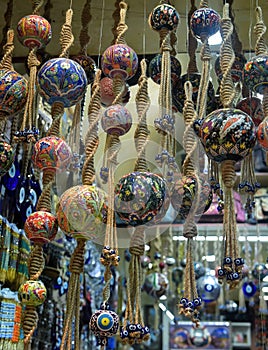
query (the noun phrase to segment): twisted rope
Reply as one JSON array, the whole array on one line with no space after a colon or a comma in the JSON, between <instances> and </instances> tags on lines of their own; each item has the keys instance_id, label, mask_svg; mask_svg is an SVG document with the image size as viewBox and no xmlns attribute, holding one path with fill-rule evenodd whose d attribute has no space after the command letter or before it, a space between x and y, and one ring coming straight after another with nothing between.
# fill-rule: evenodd
<instances>
[{"instance_id":1,"label":"twisted rope","mask_svg":"<svg viewBox=\"0 0 268 350\"><path fill-rule=\"evenodd\" d=\"M52 136L59 137L60 131L60 129L61 119L64 113L64 106L63 104L59 102L55 102L54 104L53 102L51 109L52 123L48 131L47 132L46 136Z\"/></svg>"},{"instance_id":2,"label":"twisted rope","mask_svg":"<svg viewBox=\"0 0 268 350\"><path fill-rule=\"evenodd\" d=\"M37 211L41 210L50 212L51 210L51 190L55 177L55 170L53 169L44 169L42 183L43 181L43 187L42 192L38 200L36 208Z\"/></svg>"},{"instance_id":3,"label":"twisted rope","mask_svg":"<svg viewBox=\"0 0 268 350\"><path fill-rule=\"evenodd\" d=\"M220 96L222 104L225 108L230 107L233 103L234 98L236 94L231 74L231 70L233 63L235 59L235 55L232 46L231 36L233 31L233 26L230 19L229 14L229 5L227 2L224 6L223 16L222 23L222 32L223 40L220 51L220 63L222 74L222 78L220 86Z\"/></svg>"},{"instance_id":4,"label":"twisted rope","mask_svg":"<svg viewBox=\"0 0 268 350\"><path fill-rule=\"evenodd\" d=\"M33 12L32 12L34 15L38 15L39 13L39 11L43 5L44 1L42 0L32 0L32 6Z\"/></svg>"},{"instance_id":5,"label":"twisted rope","mask_svg":"<svg viewBox=\"0 0 268 350\"><path fill-rule=\"evenodd\" d=\"M60 37L60 43L62 51L59 57L64 58L68 58L69 56L69 50L73 44L74 40L74 37L72 33L72 25L71 27L73 13L72 9L68 9L66 13L66 20L62 27Z\"/></svg>"},{"instance_id":6,"label":"twisted rope","mask_svg":"<svg viewBox=\"0 0 268 350\"><path fill-rule=\"evenodd\" d=\"M136 107L138 115L138 124L134 136L135 141L135 145L137 152L137 159L134 167L134 171L147 171L148 169L145 154L146 147L149 140L149 135L150 133L148 129L147 122L147 112L149 108L150 104L150 99L148 93L148 78L146 75L146 70L147 66L144 58L141 62L141 75L138 82L139 88L136 97Z\"/></svg>"},{"instance_id":7,"label":"twisted rope","mask_svg":"<svg viewBox=\"0 0 268 350\"><path fill-rule=\"evenodd\" d=\"M27 305L24 311L23 321L22 322L22 326L24 334L24 343L26 347L30 342L30 341L37 326L38 322L38 314L34 306L29 306Z\"/></svg>"},{"instance_id":8,"label":"twisted rope","mask_svg":"<svg viewBox=\"0 0 268 350\"><path fill-rule=\"evenodd\" d=\"M14 36L14 30L10 29L9 29L7 33L7 41L3 48L4 50L4 55L0 63L0 69L13 70L14 70L12 63L12 57L14 49L14 42L13 44Z\"/></svg>"},{"instance_id":9,"label":"twisted rope","mask_svg":"<svg viewBox=\"0 0 268 350\"><path fill-rule=\"evenodd\" d=\"M43 270L45 264L45 260L43 254L43 250L41 246L39 245L34 245L29 257L28 263L28 267L30 280L38 280Z\"/></svg>"},{"instance_id":10,"label":"twisted rope","mask_svg":"<svg viewBox=\"0 0 268 350\"><path fill-rule=\"evenodd\" d=\"M254 31L257 37L256 39L255 50L256 55L266 54L267 52L267 47L265 43L265 39L264 37L267 29L263 21L262 10L260 6L256 7L256 24L254 27Z\"/></svg>"},{"instance_id":11,"label":"twisted rope","mask_svg":"<svg viewBox=\"0 0 268 350\"><path fill-rule=\"evenodd\" d=\"M79 38L81 50L79 51L86 56L87 46L90 40L90 37L88 33L89 22L90 22L92 18L91 11L91 0L86 0L85 4L82 11L81 20L82 27L80 33Z\"/></svg>"},{"instance_id":12,"label":"twisted rope","mask_svg":"<svg viewBox=\"0 0 268 350\"><path fill-rule=\"evenodd\" d=\"M117 36L115 42L115 44L126 44L125 38L125 34L128 29L128 27L125 22L128 5L123 1L122 0L119 4L120 12L120 18L116 31Z\"/></svg>"},{"instance_id":13,"label":"twisted rope","mask_svg":"<svg viewBox=\"0 0 268 350\"><path fill-rule=\"evenodd\" d=\"M208 8L208 1L206 0L201 0L200 3L200 8Z\"/></svg>"},{"instance_id":14,"label":"twisted rope","mask_svg":"<svg viewBox=\"0 0 268 350\"><path fill-rule=\"evenodd\" d=\"M92 88L91 98L88 109L88 116L89 128L86 135L85 142L86 145L85 150L86 157L82 171L82 180L83 184L88 185L92 185L94 181L95 177L94 160L94 156L97 150L99 144L98 129L98 125L100 116L101 102L100 88L101 70L97 70L96 74Z\"/></svg>"},{"instance_id":15,"label":"twisted rope","mask_svg":"<svg viewBox=\"0 0 268 350\"><path fill-rule=\"evenodd\" d=\"M188 49L189 61L187 71L188 74L190 74L198 72L198 70L196 58L196 50L198 46L197 40L193 35L190 29L188 32ZM191 0L191 6L190 10L188 14L188 26L190 26L190 22L192 14L197 10L197 7L195 5L195 0Z\"/></svg>"},{"instance_id":16,"label":"twisted rope","mask_svg":"<svg viewBox=\"0 0 268 350\"><path fill-rule=\"evenodd\" d=\"M3 27L2 32L2 39L0 45L0 56L4 55L3 54L3 49L5 44L7 40L7 35L8 31L11 27L12 18L13 10L13 0L8 0L6 10L4 14L5 24Z\"/></svg>"}]
</instances>

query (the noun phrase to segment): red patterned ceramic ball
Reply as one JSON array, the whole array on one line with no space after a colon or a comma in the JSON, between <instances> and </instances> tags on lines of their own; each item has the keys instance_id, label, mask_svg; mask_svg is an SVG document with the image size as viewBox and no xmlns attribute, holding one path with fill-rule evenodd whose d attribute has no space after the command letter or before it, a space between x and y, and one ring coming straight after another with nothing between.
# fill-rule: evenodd
<instances>
[{"instance_id":1,"label":"red patterned ceramic ball","mask_svg":"<svg viewBox=\"0 0 268 350\"><path fill-rule=\"evenodd\" d=\"M38 15L29 15L24 17L18 22L17 29L18 38L21 43L25 46L30 49L35 48L39 49L47 45L51 39L52 35L50 23L43 17Z\"/></svg>"},{"instance_id":2,"label":"red patterned ceramic ball","mask_svg":"<svg viewBox=\"0 0 268 350\"><path fill-rule=\"evenodd\" d=\"M32 159L35 166L42 170L48 169L59 170L64 170L70 165L72 158L72 151L64 140L58 137L53 136L49 136L41 139L35 143L32 156Z\"/></svg>"},{"instance_id":3,"label":"red patterned ceramic ball","mask_svg":"<svg viewBox=\"0 0 268 350\"><path fill-rule=\"evenodd\" d=\"M44 244L48 243L54 239L56 235L58 230L58 226L57 219L54 215L49 212L45 211L36 211L29 215L25 222L24 229L27 236L29 240L35 243L40 244Z\"/></svg>"},{"instance_id":4,"label":"red patterned ceramic ball","mask_svg":"<svg viewBox=\"0 0 268 350\"><path fill-rule=\"evenodd\" d=\"M25 78L15 71L3 69L0 69L0 114L8 116L15 114L22 110L27 100L28 86L27 80Z\"/></svg>"},{"instance_id":5,"label":"red patterned ceramic ball","mask_svg":"<svg viewBox=\"0 0 268 350\"><path fill-rule=\"evenodd\" d=\"M236 108L237 108L248 114L252 119L255 125L256 126L257 126L263 121L264 117L264 113L261 100L254 96L250 96L252 97L247 97L243 99L237 104Z\"/></svg>"},{"instance_id":6,"label":"red patterned ceramic ball","mask_svg":"<svg viewBox=\"0 0 268 350\"><path fill-rule=\"evenodd\" d=\"M116 44L111 46L106 49L102 56L101 63L102 70L105 75L113 79L117 75L121 76L122 78L126 80L134 76L137 71L138 67L138 57L135 51L130 47L126 45L122 44Z\"/></svg>"},{"instance_id":7,"label":"red patterned ceramic ball","mask_svg":"<svg viewBox=\"0 0 268 350\"><path fill-rule=\"evenodd\" d=\"M105 107L111 106L115 98L115 95L113 89L113 79L112 79L108 77L103 77L100 81L101 104ZM130 96L129 85L125 83L123 96L122 97L122 103L125 104L129 101Z\"/></svg>"},{"instance_id":8,"label":"red patterned ceramic ball","mask_svg":"<svg viewBox=\"0 0 268 350\"><path fill-rule=\"evenodd\" d=\"M104 224L106 223L107 215L107 194L102 190L95 186L79 185L70 188L61 195L58 207L57 215L59 226L65 233L77 239L98 239L102 237L105 232Z\"/></svg>"},{"instance_id":9,"label":"red patterned ceramic ball","mask_svg":"<svg viewBox=\"0 0 268 350\"><path fill-rule=\"evenodd\" d=\"M0 139L0 177L7 173L11 167L15 157L15 151L11 145L3 140Z\"/></svg>"},{"instance_id":10,"label":"red patterned ceramic ball","mask_svg":"<svg viewBox=\"0 0 268 350\"><path fill-rule=\"evenodd\" d=\"M44 303L45 299L46 301L47 292L46 288L44 284L41 280L28 280L23 284L19 287L18 294L19 299L23 305L36 307Z\"/></svg>"},{"instance_id":11,"label":"red patterned ceramic ball","mask_svg":"<svg viewBox=\"0 0 268 350\"><path fill-rule=\"evenodd\" d=\"M120 104L116 104L108 107L106 109L103 114L101 118L101 124L103 129L107 134L120 136L125 134L130 130L132 123L132 119L131 115L127 109L128 108L126 108Z\"/></svg>"},{"instance_id":12,"label":"red patterned ceramic ball","mask_svg":"<svg viewBox=\"0 0 268 350\"><path fill-rule=\"evenodd\" d=\"M210 8L198 8L192 15L190 21L190 25L191 31L193 35L196 39L203 40L208 38L217 33L220 29L220 24L221 20L220 16L217 12Z\"/></svg>"},{"instance_id":13,"label":"red patterned ceramic ball","mask_svg":"<svg viewBox=\"0 0 268 350\"><path fill-rule=\"evenodd\" d=\"M174 7L169 4L161 4L157 6L156 6L150 14L149 17L149 24L151 28L157 31L159 31L162 29L167 29L171 31L176 29L178 27L180 19L177 11Z\"/></svg>"},{"instance_id":14,"label":"red patterned ceramic ball","mask_svg":"<svg viewBox=\"0 0 268 350\"><path fill-rule=\"evenodd\" d=\"M258 142L264 150L268 151L268 122L266 119L259 124L257 131L257 140Z\"/></svg>"}]
</instances>

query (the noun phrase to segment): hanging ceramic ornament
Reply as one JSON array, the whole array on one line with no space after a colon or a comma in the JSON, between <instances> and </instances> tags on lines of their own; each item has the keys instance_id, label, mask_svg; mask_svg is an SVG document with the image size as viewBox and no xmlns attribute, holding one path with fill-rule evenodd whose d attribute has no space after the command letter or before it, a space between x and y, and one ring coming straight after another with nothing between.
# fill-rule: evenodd
<instances>
[{"instance_id":1,"label":"hanging ceramic ornament","mask_svg":"<svg viewBox=\"0 0 268 350\"><path fill-rule=\"evenodd\" d=\"M219 14L214 10L211 8L206 7L202 7L202 3L201 2L200 7L200 8L195 11L192 15L190 23L190 26L192 33L198 40L203 41L217 33L220 29L220 23L221 19ZM203 3L206 4L205 0Z\"/></svg>"},{"instance_id":2,"label":"hanging ceramic ornament","mask_svg":"<svg viewBox=\"0 0 268 350\"><path fill-rule=\"evenodd\" d=\"M258 127L261 122L263 121L264 117L264 113L261 100L254 96L250 96L252 97L247 97L238 102L236 106L236 108L241 110L247 114L251 117L256 127Z\"/></svg>"},{"instance_id":3,"label":"hanging ceramic ornament","mask_svg":"<svg viewBox=\"0 0 268 350\"><path fill-rule=\"evenodd\" d=\"M148 21L151 28L157 31L161 31L161 29L166 29L170 31L174 30L178 27L180 19L177 10L171 5L167 3L162 3L154 8L152 12L150 13Z\"/></svg>"},{"instance_id":4,"label":"hanging ceramic ornament","mask_svg":"<svg viewBox=\"0 0 268 350\"><path fill-rule=\"evenodd\" d=\"M89 84L93 83L96 71L96 66L95 61L89 56L84 54L80 54L78 55L72 56L71 59L80 64L84 70L86 74L87 78L87 83Z\"/></svg>"},{"instance_id":5,"label":"hanging ceramic ornament","mask_svg":"<svg viewBox=\"0 0 268 350\"><path fill-rule=\"evenodd\" d=\"M10 144L4 141L3 138L0 138L0 177L6 174L12 166L15 156L15 151Z\"/></svg>"},{"instance_id":6,"label":"hanging ceramic ornament","mask_svg":"<svg viewBox=\"0 0 268 350\"><path fill-rule=\"evenodd\" d=\"M150 77L155 83L160 84L161 80L162 55L158 54L151 60L148 68ZM181 75L181 65L178 59L174 56L170 56L171 72L171 77L172 87L174 87L176 83L179 79Z\"/></svg>"},{"instance_id":7,"label":"hanging ceramic ornament","mask_svg":"<svg viewBox=\"0 0 268 350\"><path fill-rule=\"evenodd\" d=\"M198 278L197 283L198 294L199 294L203 301L208 303L217 300L220 294L220 288L221 288L216 278L215 277L210 275L211 274L206 274L205 276Z\"/></svg>"},{"instance_id":8,"label":"hanging ceramic ornament","mask_svg":"<svg viewBox=\"0 0 268 350\"><path fill-rule=\"evenodd\" d=\"M115 101L116 96L113 89L113 81L112 79L108 77L103 77L100 82L101 94L101 102L104 107L107 107L113 104L114 99ZM122 104L124 105L129 101L130 97L130 92L129 87L127 83L125 83L125 89L122 98Z\"/></svg>"},{"instance_id":9,"label":"hanging ceramic ornament","mask_svg":"<svg viewBox=\"0 0 268 350\"><path fill-rule=\"evenodd\" d=\"M145 279L142 288L147 294L155 298L159 298L167 293L169 282L165 274L158 272L154 272L149 274L148 274Z\"/></svg>"},{"instance_id":10,"label":"hanging ceramic ornament","mask_svg":"<svg viewBox=\"0 0 268 350\"><path fill-rule=\"evenodd\" d=\"M243 74L245 63L246 65L246 59L244 55L237 53L235 55L235 59L232 65L231 70L231 76L234 83L241 82L243 79L244 74ZM215 62L215 67L214 65L215 71L215 72L219 80L221 80L223 76L221 69L220 62L220 56L218 56Z\"/></svg>"},{"instance_id":11,"label":"hanging ceramic ornament","mask_svg":"<svg viewBox=\"0 0 268 350\"><path fill-rule=\"evenodd\" d=\"M106 133L110 135L121 136L127 133L130 129L132 125L132 118L130 113L125 107L120 104L112 104L111 106L107 107L102 115L101 120L101 124L103 129Z\"/></svg>"},{"instance_id":12,"label":"hanging ceramic ornament","mask_svg":"<svg viewBox=\"0 0 268 350\"><path fill-rule=\"evenodd\" d=\"M211 334L211 344L216 348L222 349L226 348L227 349L230 344L230 334L227 328L223 327L218 327L214 329Z\"/></svg>"}]
</instances>

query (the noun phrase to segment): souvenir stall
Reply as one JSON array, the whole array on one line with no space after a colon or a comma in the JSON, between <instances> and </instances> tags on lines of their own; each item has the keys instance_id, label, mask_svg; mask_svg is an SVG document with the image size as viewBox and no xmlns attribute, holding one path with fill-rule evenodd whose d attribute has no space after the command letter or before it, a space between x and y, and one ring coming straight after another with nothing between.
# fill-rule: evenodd
<instances>
[{"instance_id":1,"label":"souvenir stall","mask_svg":"<svg viewBox=\"0 0 268 350\"><path fill-rule=\"evenodd\" d=\"M268 38L266 33L268 6L265 0L251 0L249 5L242 1L172 0L100 0L35 0L24 2L0 0L2 10L0 27L0 350L126 350L225 349L264 350L268 348L268 109Z\"/></svg>"}]
</instances>

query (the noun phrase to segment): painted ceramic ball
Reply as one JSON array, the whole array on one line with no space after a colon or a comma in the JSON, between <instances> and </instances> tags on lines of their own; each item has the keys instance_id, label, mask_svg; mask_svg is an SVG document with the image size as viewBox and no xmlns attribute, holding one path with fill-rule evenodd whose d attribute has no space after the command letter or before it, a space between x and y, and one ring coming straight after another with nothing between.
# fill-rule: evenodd
<instances>
[{"instance_id":1,"label":"painted ceramic ball","mask_svg":"<svg viewBox=\"0 0 268 350\"><path fill-rule=\"evenodd\" d=\"M210 184L205 174L201 174L199 175L200 191L200 196L198 208L196 212L196 216L201 215L207 211L209 209L213 199L213 192Z\"/></svg>"},{"instance_id":2,"label":"painted ceramic ball","mask_svg":"<svg viewBox=\"0 0 268 350\"><path fill-rule=\"evenodd\" d=\"M196 176L183 176L179 175L174 177L174 182L173 187L171 193L171 203L173 207L178 214L177 216L179 220L185 220L187 217L193 205L198 184Z\"/></svg>"},{"instance_id":3,"label":"painted ceramic ball","mask_svg":"<svg viewBox=\"0 0 268 350\"><path fill-rule=\"evenodd\" d=\"M190 329L190 333L189 340L190 338L190 343L196 347L200 348L201 347L207 347L207 345L209 345L211 340L210 335L210 334L207 328L203 326L204 327L193 327Z\"/></svg>"},{"instance_id":4,"label":"painted ceramic ball","mask_svg":"<svg viewBox=\"0 0 268 350\"><path fill-rule=\"evenodd\" d=\"M21 43L25 46L30 49L35 48L39 49L47 45L50 41L52 36L51 27L50 23L43 17L38 15L29 15L24 17L18 22L17 29L18 38Z\"/></svg>"},{"instance_id":5,"label":"painted ceramic ball","mask_svg":"<svg viewBox=\"0 0 268 350\"><path fill-rule=\"evenodd\" d=\"M23 109L27 99L28 89L28 83L25 78L15 71L3 69L0 69L0 87L1 85L0 94L0 114L8 116L12 115L17 113Z\"/></svg>"},{"instance_id":6,"label":"painted ceramic ball","mask_svg":"<svg viewBox=\"0 0 268 350\"><path fill-rule=\"evenodd\" d=\"M111 106L116 96L115 95L113 89L113 79L112 79L108 77L103 77L100 81L101 104L105 107ZM123 105L129 102L130 96L129 84L125 83L123 96L122 97L122 103Z\"/></svg>"},{"instance_id":7,"label":"painted ceramic ball","mask_svg":"<svg viewBox=\"0 0 268 350\"><path fill-rule=\"evenodd\" d=\"M158 213L165 202L166 190L166 185L164 179L155 174L147 172L133 172L121 178L115 188L115 209L120 219L127 224L135 226L138 225L142 225L147 223L154 222L154 218Z\"/></svg>"},{"instance_id":8,"label":"painted ceramic ball","mask_svg":"<svg viewBox=\"0 0 268 350\"><path fill-rule=\"evenodd\" d=\"M56 102L62 103L64 107L69 107L74 105L81 100L86 92L88 82L86 74L81 65L75 61L67 58L53 58L44 63L40 69L37 76L37 83L40 95L51 105Z\"/></svg>"},{"instance_id":9,"label":"painted ceramic ball","mask_svg":"<svg viewBox=\"0 0 268 350\"><path fill-rule=\"evenodd\" d=\"M257 129L257 138L258 142L263 149L267 151L268 151L268 122L267 120L263 120L259 125Z\"/></svg>"},{"instance_id":10,"label":"painted ceramic ball","mask_svg":"<svg viewBox=\"0 0 268 350\"><path fill-rule=\"evenodd\" d=\"M12 165L14 161L15 155L15 151L12 146L8 143L1 139L0 140L0 176L2 176L8 172Z\"/></svg>"},{"instance_id":11,"label":"painted ceramic ball","mask_svg":"<svg viewBox=\"0 0 268 350\"><path fill-rule=\"evenodd\" d=\"M149 68L149 75L150 77L155 83L160 84L161 80L161 73L162 55L158 54L150 61ZM181 65L178 59L174 56L170 56L170 60L171 66L170 64L171 74L171 80L173 86L179 79L181 75Z\"/></svg>"},{"instance_id":12,"label":"painted ceramic ball","mask_svg":"<svg viewBox=\"0 0 268 350\"><path fill-rule=\"evenodd\" d=\"M142 288L147 294L153 297L159 298L167 292L169 286L169 282L165 274L158 272L155 272L148 274L145 278Z\"/></svg>"},{"instance_id":13,"label":"painted ceramic ball","mask_svg":"<svg viewBox=\"0 0 268 350\"><path fill-rule=\"evenodd\" d=\"M54 215L49 212L40 210L41 211L36 211L29 215L25 222L24 229L27 236L29 240L35 243L40 244L44 244L48 243L54 239L58 231L58 226L57 219Z\"/></svg>"},{"instance_id":14,"label":"painted ceramic ball","mask_svg":"<svg viewBox=\"0 0 268 350\"><path fill-rule=\"evenodd\" d=\"M224 327L217 327L212 331L211 336L211 344L216 348L221 349L225 349L229 348L230 338L230 334L228 329Z\"/></svg>"},{"instance_id":15,"label":"painted ceramic ball","mask_svg":"<svg viewBox=\"0 0 268 350\"><path fill-rule=\"evenodd\" d=\"M102 115L101 120L101 124L103 129L107 134L120 136L126 134L130 129L132 125L132 117L128 109L120 104L117 104L107 107Z\"/></svg>"},{"instance_id":16,"label":"painted ceramic ball","mask_svg":"<svg viewBox=\"0 0 268 350\"><path fill-rule=\"evenodd\" d=\"M135 51L130 47L126 45L122 44L116 44L107 48L104 52L102 56L101 63L102 70L105 75L111 78L113 78L118 75L122 77L122 78L126 80L134 76L137 71L138 67L138 57Z\"/></svg>"},{"instance_id":17,"label":"painted ceramic ball","mask_svg":"<svg viewBox=\"0 0 268 350\"><path fill-rule=\"evenodd\" d=\"M216 278L210 274L206 274L205 276L200 277L197 281L197 286L198 294L204 302L211 302L217 300L220 294L220 286Z\"/></svg>"},{"instance_id":18,"label":"painted ceramic ball","mask_svg":"<svg viewBox=\"0 0 268 350\"><path fill-rule=\"evenodd\" d=\"M202 120L195 123L194 128L201 141L207 156L217 162L221 162L225 160L230 160L239 161L246 157L254 146L256 141L256 133L254 124L250 116L238 109L226 108L217 110L211 113Z\"/></svg>"},{"instance_id":19,"label":"painted ceramic ball","mask_svg":"<svg viewBox=\"0 0 268 350\"><path fill-rule=\"evenodd\" d=\"M191 31L193 35L196 39L203 40L210 37L215 34L220 30L220 24L221 20L220 16L217 12L210 8L198 8L192 15L190 21L190 25Z\"/></svg>"},{"instance_id":20,"label":"painted ceramic ball","mask_svg":"<svg viewBox=\"0 0 268 350\"><path fill-rule=\"evenodd\" d=\"M232 65L231 70L231 74L233 82L235 82L235 83L243 80L243 75L244 67L246 63L246 59L244 55L237 53L235 55L235 59ZM222 73L220 65L220 56L218 56L215 62L215 72L219 80L222 80Z\"/></svg>"},{"instance_id":21,"label":"painted ceramic ball","mask_svg":"<svg viewBox=\"0 0 268 350\"><path fill-rule=\"evenodd\" d=\"M248 114L252 119L255 125L256 126L257 126L263 121L264 117L264 113L261 100L257 97L251 96L252 97L247 97L238 102L237 106L235 107L237 108Z\"/></svg>"},{"instance_id":22,"label":"painted ceramic ball","mask_svg":"<svg viewBox=\"0 0 268 350\"><path fill-rule=\"evenodd\" d=\"M119 327L119 318L117 314L113 311L109 310L97 310L91 317L89 324L89 326L94 335L98 337L110 337L114 336L117 332Z\"/></svg>"},{"instance_id":23,"label":"painted ceramic ball","mask_svg":"<svg viewBox=\"0 0 268 350\"><path fill-rule=\"evenodd\" d=\"M32 156L32 160L35 166L42 170L50 169L55 170L61 171L66 169L70 164L72 160L72 152L70 148L64 140L58 137L52 136L49 136L42 138L35 143Z\"/></svg>"},{"instance_id":24,"label":"painted ceramic ball","mask_svg":"<svg viewBox=\"0 0 268 350\"><path fill-rule=\"evenodd\" d=\"M244 83L247 87L248 89L252 91L260 94L264 94L265 91L268 86L268 56L267 54L263 54L254 57L247 61L247 62L244 67Z\"/></svg>"},{"instance_id":25,"label":"painted ceramic ball","mask_svg":"<svg viewBox=\"0 0 268 350\"><path fill-rule=\"evenodd\" d=\"M68 189L68 190L64 192L60 198L57 213L59 227L68 235L78 239L84 239L91 240L100 238L105 232L104 224L106 223L107 215L107 194L102 190L94 186L82 185L78 185Z\"/></svg>"},{"instance_id":26,"label":"painted ceramic ball","mask_svg":"<svg viewBox=\"0 0 268 350\"><path fill-rule=\"evenodd\" d=\"M201 74L197 73L192 73L190 74L186 74L182 75L172 88L172 94L173 104L177 110L181 113L183 112L184 103L186 99L184 85L186 81L190 81L192 85L193 89L193 93L192 98L196 108L197 101L201 78ZM216 103L215 98L215 91L213 85L211 81L209 83L207 93L207 106L206 113L208 114L215 110Z\"/></svg>"},{"instance_id":27,"label":"painted ceramic ball","mask_svg":"<svg viewBox=\"0 0 268 350\"><path fill-rule=\"evenodd\" d=\"M171 31L175 30L178 27L180 20L179 14L176 9L172 6L168 4L161 4L157 6L156 6L150 14L149 17L149 24L153 30L159 31L162 29L167 29Z\"/></svg>"},{"instance_id":28,"label":"painted ceramic ball","mask_svg":"<svg viewBox=\"0 0 268 350\"><path fill-rule=\"evenodd\" d=\"M32 306L38 306L44 303L45 299L46 301L47 292L46 288L44 284L41 280L28 280L23 284L19 287L18 294L19 299L22 303L23 305Z\"/></svg>"},{"instance_id":29,"label":"painted ceramic ball","mask_svg":"<svg viewBox=\"0 0 268 350\"><path fill-rule=\"evenodd\" d=\"M175 346L179 349L187 349L189 346L189 331L185 328L177 328L177 326L173 333L172 331L171 338L172 343Z\"/></svg>"},{"instance_id":30,"label":"painted ceramic ball","mask_svg":"<svg viewBox=\"0 0 268 350\"><path fill-rule=\"evenodd\" d=\"M96 70L96 66L95 62L90 56L81 54L79 55L73 56L72 59L73 60L81 65L85 72L87 77L88 84L89 84L93 83L95 76Z\"/></svg>"}]
</instances>

